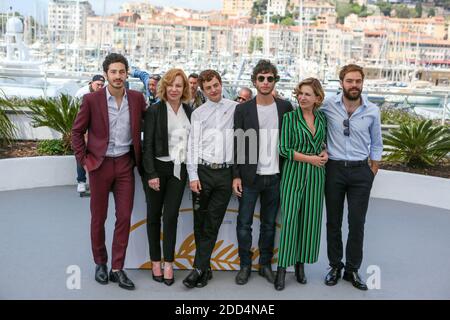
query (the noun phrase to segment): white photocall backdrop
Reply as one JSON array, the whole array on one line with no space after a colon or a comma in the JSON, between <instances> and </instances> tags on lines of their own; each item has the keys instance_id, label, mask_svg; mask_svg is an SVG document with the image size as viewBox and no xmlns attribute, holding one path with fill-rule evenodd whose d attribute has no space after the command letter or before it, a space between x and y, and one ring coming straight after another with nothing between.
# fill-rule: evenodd
<instances>
[{"instance_id":1,"label":"white photocall backdrop","mask_svg":"<svg viewBox=\"0 0 450 320\"><path fill-rule=\"evenodd\" d=\"M125 268L136 269L151 269L146 226L146 208L145 197L140 177L136 171L136 178L135 199L131 225L130 235L125 264ZM231 199L225 216L219 232L216 244L211 259L211 267L215 270L239 270L239 259L236 232L236 224L238 208L238 199L233 195ZM177 239L175 251L175 268L182 269L191 269L192 267L195 255L195 246L193 228L192 197L190 189L186 186L179 214L177 233ZM254 219L252 229L253 240L252 251L254 252L252 265L255 270L258 269L259 254L258 245L260 221L259 218L259 200L255 209ZM276 267L280 226L277 222L277 230L275 240L275 247L273 263L273 267Z\"/></svg>"}]
</instances>

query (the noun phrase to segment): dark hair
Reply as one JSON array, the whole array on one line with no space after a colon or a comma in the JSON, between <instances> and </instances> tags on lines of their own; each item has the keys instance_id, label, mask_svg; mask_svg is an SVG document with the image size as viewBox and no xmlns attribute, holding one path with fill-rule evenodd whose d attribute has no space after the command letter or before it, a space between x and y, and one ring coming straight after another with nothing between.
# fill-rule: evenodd
<instances>
[{"instance_id":1,"label":"dark hair","mask_svg":"<svg viewBox=\"0 0 450 320\"><path fill-rule=\"evenodd\" d=\"M105 59L103 63L103 70L106 74L107 73L109 66L113 63L123 63L125 66L127 73L129 68L129 67L127 59L122 55L117 53L109 53L105 58Z\"/></svg>"},{"instance_id":2,"label":"dark hair","mask_svg":"<svg viewBox=\"0 0 450 320\"><path fill-rule=\"evenodd\" d=\"M158 74L154 74L150 76L150 79L154 80L159 81L161 80L161 76Z\"/></svg>"},{"instance_id":3,"label":"dark hair","mask_svg":"<svg viewBox=\"0 0 450 320\"><path fill-rule=\"evenodd\" d=\"M361 74L363 81L365 76L365 75L362 67L355 64L349 64L342 67L339 74L339 78L342 82L344 79L346 74L352 72L358 72Z\"/></svg>"},{"instance_id":4,"label":"dark hair","mask_svg":"<svg viewBox=\"0 0 450 320\"><path fill-rule=\"evenodd\" d=\"M200 76L196 73L191 73L188 78L189 80L189 78L193 78L198 79L199 77Z\"/></svg>"},{"instance_id":5,"label":"dark hair","mask_svg":"<svg viewBox=\"0 0 450 320\"><path fill-rule=\"evenodd\" d=\"M274 76L277 82L279 79L278 72L276 66L269 61L270 60L261 59L253 69L253 73L251 77L252 82L255 83L256 81L257 75L261 73L273 73Z\"/></svg>"},{"instance_id":6,"label":"dark hair","mask_svg":"<svg viewBox=\"0 0 450 320\"><path fill-rule=\"evenodd\" d=\"M199 85L202 90L203 90L203 83L211 81L214 77L218 79L219 83L222 84L222 80L220 75L217 71L209 69L202 71L199 76Z\"/></svg>"}]
</instances>

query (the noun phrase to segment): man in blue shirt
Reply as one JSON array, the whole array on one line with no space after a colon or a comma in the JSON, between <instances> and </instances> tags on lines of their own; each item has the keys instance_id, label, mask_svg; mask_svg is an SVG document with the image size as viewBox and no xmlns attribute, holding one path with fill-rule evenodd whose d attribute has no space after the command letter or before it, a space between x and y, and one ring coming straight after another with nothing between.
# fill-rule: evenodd
<instances>
[{"instance_id":1,"label":"man in blue shirt","mask_svg":"<svg viewBox=\"0 0 450 320\"><path fill-rule=\"evenodd\" d=\"M159 101L159 99L157 96L157 87L158 83L161 78L159 74L150 75L148 72L136 69L129 72L130 76L133 77L139 78L144 85L145 91L145 95L147 99L148 103L148 107L149 106Z\"/></svg>"},{"instance_id":2,"label":"man in blue shirt","mask_svg":"<svg viewBox=\"0 0 450 320\"><path fill-rule=\"evenodd\" d=\"M369 201L371 188L374 178L377 173L383 149L379 108L361 95L364 78L364 73L362 67L350 63L341 69L339 77L343 92L335 96L326 99L321 110L327 115L327 148L329 159L326 165L326 178L325 193L327 212L327 250L329 262L331 269L325 279L325 284L330 286L336 285L341 276L341 270L345 267L343 279L351 282L353 286L361 290L367 290L367 286L358 273L363 258L363 243L365 219ZM343 253L342 234L341 230L342 224L344 200L347 195L349 232L346 247L346 264L342 263ZM370 157L370 166L367 162Z\"/></svg>"}]
</instances>

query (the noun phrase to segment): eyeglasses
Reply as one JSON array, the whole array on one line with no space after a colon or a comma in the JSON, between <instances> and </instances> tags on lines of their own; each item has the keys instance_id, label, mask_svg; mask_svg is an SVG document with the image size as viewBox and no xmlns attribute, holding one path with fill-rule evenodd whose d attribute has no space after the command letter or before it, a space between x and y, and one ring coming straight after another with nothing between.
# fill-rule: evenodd
<instances>
[{"instance_id":1,"label":"eyeglasses","mask_svg":"<svg viewBox=\"0 0 450 320\"><path fill-rule=\"evenodd\" d=\"M275 82L279 81L279 76L276 77L272 76L264 77L266 76L258 76L257 79L258 82L263 82L267 79L268 82L271 83L275 81Z\"/></svg>"},{"instance_id":2,"label":"eyeglasses","mask_svg":"<svg viewBox=\"0 0 450 320\"><path fill-rule=\"evenodd\" d=\"M350 128L349 119L345 119L343 122L344 130L344 135L348 137L350 134Z\"/></svg>"}]
</instances>

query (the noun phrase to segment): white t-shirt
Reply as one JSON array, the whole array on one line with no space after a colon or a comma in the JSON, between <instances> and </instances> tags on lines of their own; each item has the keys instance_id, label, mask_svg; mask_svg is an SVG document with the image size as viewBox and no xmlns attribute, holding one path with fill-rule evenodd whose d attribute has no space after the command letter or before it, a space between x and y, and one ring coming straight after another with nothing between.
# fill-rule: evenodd
<instances>
[{"instance_id":1,"label":"white t-shirt","mask_svg":"<svg viewBox=\"0 0 450 320\"><path fill-rule=\"evenodd\" d=\"M257 105L257 109L259 124L259 156L257 168L257 174L262 175L271 175L279 173L279 164L278 141L279 134L278 121L278 115L276 103L275 102L270 105L265 106Z\"/></svg>"}]
</instances>

